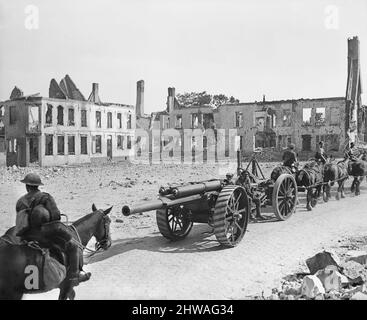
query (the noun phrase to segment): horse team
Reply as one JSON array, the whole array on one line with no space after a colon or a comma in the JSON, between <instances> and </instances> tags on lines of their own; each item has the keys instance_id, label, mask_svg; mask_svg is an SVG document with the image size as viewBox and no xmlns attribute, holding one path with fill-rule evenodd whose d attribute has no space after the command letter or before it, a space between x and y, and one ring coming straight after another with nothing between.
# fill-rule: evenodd
<instances>
[{"instance_id":1,"label":"horse team","mask_svg":"<svg viewBox=\"0 0 367 320\"><path fill-rule=\"evenodd\" d=\"M304 166L300 169L293 171L288 167L282 165L275 168L271 174L271 178L274 182L281 174L285 173L294 175L297 185L299 191L306 191L306 207L310 212L316 205L319 197L323 194L323 200L326 202L331 198L331 188L336 182L338 186L336 198L338 200L345 197L344 186L345 182L349 177L353 177L351 192L355 192L356 196L360 195L360 185L367 173L367 161L362 155L358 158L352 159L347 158L338 162L329 158L325 164L314 159L308 160Z\"/></svg>"}]
</instances>

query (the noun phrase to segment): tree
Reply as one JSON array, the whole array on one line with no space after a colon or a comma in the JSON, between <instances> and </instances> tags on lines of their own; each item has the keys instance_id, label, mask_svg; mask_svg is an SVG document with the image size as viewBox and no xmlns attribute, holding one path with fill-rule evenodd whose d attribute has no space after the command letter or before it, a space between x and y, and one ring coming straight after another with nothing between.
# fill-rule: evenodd
<instances>
[{"instance_id":1,"label":"tree","mask_svg":"<svg viewBox=\"0 0 367 320\"><path fill-rule=\"evenodd\" d=\"M189 93L177 94L176 98L178 102L181 106L187 107L192 106L201 106L208 105L216 107L220 106L227 103L234 104L239 103L239 100L232 96L229 98L223 94L219 94L213 95L209 94L205 91L199 93L193 92Z\"/></svg>"}]
</instances>

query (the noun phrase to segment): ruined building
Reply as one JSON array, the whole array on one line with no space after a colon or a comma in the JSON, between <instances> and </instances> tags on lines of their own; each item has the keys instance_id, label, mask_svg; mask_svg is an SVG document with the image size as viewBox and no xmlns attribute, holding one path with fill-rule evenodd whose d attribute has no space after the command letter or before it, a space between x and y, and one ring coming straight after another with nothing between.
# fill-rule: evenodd
<instances>
[{"instance_id":1,"label":"ruined building","mask_svg":"<svg viewBox=\"0 0 367 320\"><path fill-rule=\"evenodd\" d=\"M6 146L6 163L9 167L13 165L24 166L34 163L46 166L86 163L100 161L104 161L108 159L123 160L131 155L135 129L135 107L130 105L102 102L99 96L99 87L97 83L93 83L92 92L87 100L67 74L59 83L54 79L50 80L49 97L43 97L38 94L25 96L21 90L15 87L11 94L10 99L0 104L4 110L4 119Z\"/></svg>"},{"instance_id":2,"label":"ruined building","mask_svg":"<svg viewBox=\"0 0 367 320\"><path fill-rule=\"evenodd\" d=\"M265 96L261 102L225 104L215 108L208 105L183 107L178 104L175 95L175 88L168 88L167 107L164 111L153 113L151 119L150 128L158 128L163 131L170 128L181 130L181 138L184 129L202 129L203 146L205 151L205 129L234 129L240 138L240 145L245 154L251 154L256 147L269 148L274 151L282 151L290 142L295 143L297 150L303 158L313 156L319 141L324 141L327 152L336 156L342 154L347 143L356 140L361 143L367 140L366 125L367 127L366 108L362 106L361 97L362 90L361 86L359 44L358 37L348 39L348 64L347 87L346 96L312 99L301 99L273 101L266 101ZM226 143L226 148L229 148L229 137L227 132Z\"/></svg>"}]
</instances>

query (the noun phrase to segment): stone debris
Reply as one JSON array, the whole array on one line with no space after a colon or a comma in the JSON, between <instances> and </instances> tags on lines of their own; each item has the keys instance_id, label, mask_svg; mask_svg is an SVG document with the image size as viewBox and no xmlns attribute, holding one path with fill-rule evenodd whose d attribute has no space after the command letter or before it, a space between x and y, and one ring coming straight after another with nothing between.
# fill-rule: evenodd
<instances>
[{"instance_id":1,"label":"stone debris","mask_svg":"<svg viewBox=\"0 0 367 320\"><path fill-rule=\"evenodd\" d=\"M367 253L366 251L352 250L347 252L347 257L346 261L354 261L358 263L363 265L367 264Z\"/></svg>"},{"instance_id":2,"label":"stone debris","mask_svg":"<svg viewBox=\"0 0 367 320\"><path fill-rule=\"evenodd\" d=\"M325 290L322 283L318 277L314 275L310 275L304 277L301 290L302 295L306 297L311 299L316 297L321 294L325 294Z\"/></svg>"},{"instance_id":3,"label":"stone debris","mask_svg":"<svg viewBox=\"0 0 367 320\"><path fill-rule=\"evenodd\" d=\"M315 274L316 272L325 268L328 266L333 265L339 268L340 266L340 260L339 258L334 251L330 250L328 251L324 250L323 252L318 253L314 256L306 260L307 267L309 268L311 274Z\"/></svg>"},{"instance_id":4,"label":"stone debris","mask_svg":"<svg viewBox=\"0 0 367 320\"><path fill-rule=\"evenodd\" d=\"M365 254L361 251L348 252L345 256L344 262L340 260L336 253L330 250L325 250L306 260L306 263L310 271L308 274L302 273L290 275L281 280L281 289L273 289L271 294L267 297L263 294L263 299L274 300L307 300L311 299L316 300L367 300L367 271L367 267L360 263L350 259L352 257L360 257ZM358 261L364 261L360 258L357 258Z\"/></svg>"}]
</instances>

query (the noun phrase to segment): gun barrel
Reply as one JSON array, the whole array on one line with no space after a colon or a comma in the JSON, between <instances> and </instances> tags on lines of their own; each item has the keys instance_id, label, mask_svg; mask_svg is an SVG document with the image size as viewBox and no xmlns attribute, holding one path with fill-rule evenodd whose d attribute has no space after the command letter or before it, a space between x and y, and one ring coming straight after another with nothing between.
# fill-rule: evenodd
<instances>
[{"instance_id":1,"label":"gun barrel","mask_svg":"<svg viewBox=\"0 0 367 320\"><path fill-rule=\"evenodd\" d=\"M179 198L193 195L197 194L201 194L205 192L215 191L221 189L223 183L219 180L212 180L214 181L209 181L205 182L192 184L190 185L179 186L172 189L172 194L173 194L175 198Z\"/></svg>"},{"instance_id":2,"label":"gun barrel","mask_svg":"<svg viewBox=\"0 0 367 320\"><path fill-rule=\"evenodd\" d=\"M132 207L126 205L122 207L122 212L124 216L130 216L128 215L144 212L161 209L165 207L171 207L178 206L203 199L203 196L200 194L197 194L193 195L177 199L164 198L164 196L160 199L139 204Z\"/></svg>"},{"instance_id":3,"label":"gun barrel","mask_svg":"<svg viewBox=\"0 0 367 320\"><path fill-rule=\"evenodd\" d=\"M164 203L162 200L158 199L159 200L155 200L144 203L139 204L133 207L127 206L128 205L123 206L122 211L123 215L128 216L132 214L154 210L155 210L159 209L163 207Z\"/></svg>"}]
</instances>

